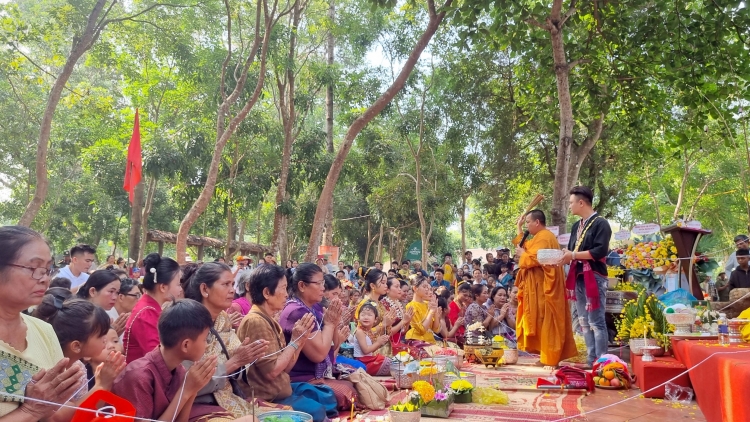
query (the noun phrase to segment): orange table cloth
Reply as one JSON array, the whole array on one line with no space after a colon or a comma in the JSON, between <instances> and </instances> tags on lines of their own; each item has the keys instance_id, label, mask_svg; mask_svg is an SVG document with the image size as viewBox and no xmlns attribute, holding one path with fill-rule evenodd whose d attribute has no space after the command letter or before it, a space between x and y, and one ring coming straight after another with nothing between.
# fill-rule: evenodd
<instances>
[{"instance_id":1,"label":"orange table cloth","mask_svg":"<svg viewBox=\"0 0 750 422\"><path fill-rule=\"evenodd\" d=\"M695 368L690 371L689 375L699 407L708 422L745 422L750 421L750 406L748 402L748 391L750 391L750 344L740 344L728 346L719 345L717 341L697 340L689 340L673 340L674 356L688 368ZM741 352L729 354L715 354L718 352Z\"/></svg>"}]
</instances>

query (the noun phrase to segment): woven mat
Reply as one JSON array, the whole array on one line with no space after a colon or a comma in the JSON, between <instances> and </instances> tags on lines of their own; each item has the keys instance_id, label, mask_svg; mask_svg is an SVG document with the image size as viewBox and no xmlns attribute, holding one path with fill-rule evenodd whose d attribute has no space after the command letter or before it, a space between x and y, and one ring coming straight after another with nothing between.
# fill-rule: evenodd
<instances>
[{"instance_id":1,"label":"woven mat","mask_svg":"<svg viewBox=\"0 0 750 422\"><path fill-rule=\"evenodd\" d=\"M462 370L474 373L477 377L477 386L498 388L507 393L509 397L509 405L456 404L450 419L460 419L474 422L519 421L531 422L536 421L551 421L580 414L582 410L581 401L585 395L583 391L577 390L564 391L558 390L537 390L535 386L538 378L551 376L551 371L532 365L536 360L532 358L528 362L519 360L519 364L503 366L495 369L478 365L462 366ZM405 398L407 391L403 390L392 392L389 397L389 403L394 405ZM369 412L368 417L372 417L386 414L387 410ZM382 378L378 380L386 385L395 385L395 381ZM586 421L584 415L570 420L579 422ZM422 417L422 420L438 422L437 418Z\"/></svg>"}]
</instances>

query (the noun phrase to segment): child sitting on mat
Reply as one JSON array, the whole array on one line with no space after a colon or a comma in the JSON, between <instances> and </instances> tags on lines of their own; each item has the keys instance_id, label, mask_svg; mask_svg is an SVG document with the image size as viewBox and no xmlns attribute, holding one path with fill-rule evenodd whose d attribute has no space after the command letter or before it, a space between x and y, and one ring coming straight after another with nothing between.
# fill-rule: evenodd
<instances>
[{"instance_id":1,"label":"child sitting on mat","mask_svg":"<svg viewBox=\"0 0 750 422\"><path fill-rule=\"evenodd\" d=\"M350 337L349 341L353 346L355 359L365 364L367 373L374 376L389 375L391 360L385 355L373 353L390 341L389 335L379 335L374 341L371 336L373 332L373 328L378 318L378 313L376 305L371 302L366 302L360 307L359 314L358 326L355 334Z\"/></svg>"}]
</instances>

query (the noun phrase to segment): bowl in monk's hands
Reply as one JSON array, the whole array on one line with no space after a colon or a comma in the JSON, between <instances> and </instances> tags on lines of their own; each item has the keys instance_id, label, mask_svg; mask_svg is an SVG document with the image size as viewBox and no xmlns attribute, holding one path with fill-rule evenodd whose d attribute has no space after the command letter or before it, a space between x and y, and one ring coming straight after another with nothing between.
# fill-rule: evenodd
<instances>
[{"instance_id":1,"label":"bowl in monk's hands","mask_svg":"<svg viewBox=\"0 0 750 422\"><path fill-rule=\"evenodd\" d=\"M537 259L540 264L545 265L552 265L556 264L560 261L564 254L563 250L555 249L540 249L537 253Z\"/></svg>"}]
</instances>

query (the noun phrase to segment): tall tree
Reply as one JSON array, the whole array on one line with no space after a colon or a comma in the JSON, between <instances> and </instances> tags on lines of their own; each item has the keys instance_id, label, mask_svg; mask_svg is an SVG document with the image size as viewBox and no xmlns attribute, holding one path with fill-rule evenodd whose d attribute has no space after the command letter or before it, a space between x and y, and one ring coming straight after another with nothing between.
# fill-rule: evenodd
<instances>
[{"instance_id":1,"label":"tall tree","mask_svg":"<svg viewBox=\"0 0 750 422\"><path fill-rule=\"evenodd\" d=\"M49 186L47 162L52 122L63 92L78 62L85 53L90 50L105 28L110 24L134 19L158 7L170 5L166 3L153 3L134 13L128 13L121 7L115 7L119 3L115 0L97 0L93 3L80 8L90 10L87 16L75 16L68 29L72 38L72 44L62 67L54 77L54 82L49 92L46 106L42 116L36 150L36 180L33 197L17 224L30 227L39 212L46 198ZM9 43L18 54L25 56L23 43L26 41L22 35L20 39L14 40Z\"/></svg>"},{"instance_id":2,"label":"tall tree","mask_svg":"<svg viewBox=\"0 0 750 422\"><path fill-rule=\"evenodd\" d=\"M451 5L453 0L447 0L441 5L436 7L435 0L427 0L427 9L428 23L422 35L406 59L400 72L388 89L351 124L347 131L331 166L316 209L305 259L311 262L317 253L317 249L321 242L325 220L333 200L333 194L347 156L355 139L365 126L377 116L391 101L394 97L403 87L423 52L438 29L445 16L447 8Z\"/></svg>"},{"instance_id":3,"label":"tall tree","mask_svg":"<svg viewBox=\"0 0 750 422\"><path fill-rule=\"evenodd\" d=\"M272 0L271 4L266 0L257 0L255 7L255 18L253 39L249 47L242 45L239 51L240 57L234 69L229 68L233 58L234 48L232 44L232 15L242 15L241 11L233 12L229 0L225 0L226 16L227 55L221 66L219 92L221 96L216 119L216 138L211 161L206 180L200 194L182 220L177 235L176 249L178 262L185 262L187 246L187 238L192 227L200 216L206 209L214 193L223 150L230 138L255 105L262 91L266 75L267 55L272 30L281 17L289 13L291 9L284 10L280 14L277 10L278 0ZM250 70L257 65L258 68L256 85L253 91L242 103L242 108L233 114L231 108L241 101ZM234 76L234 88L229 89L228 81Z\"/></svg>"}]
</instances>

